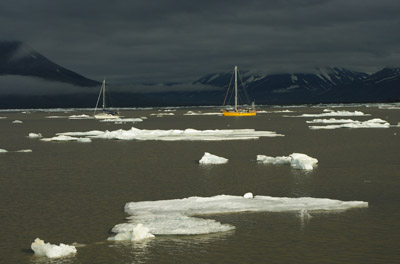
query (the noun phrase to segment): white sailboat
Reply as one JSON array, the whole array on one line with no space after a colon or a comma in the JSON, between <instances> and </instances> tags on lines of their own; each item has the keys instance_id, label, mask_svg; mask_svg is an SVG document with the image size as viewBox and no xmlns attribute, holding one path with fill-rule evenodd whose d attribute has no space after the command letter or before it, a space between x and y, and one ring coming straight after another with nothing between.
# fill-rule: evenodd
<instances>
[{"instance_id":1,"label":"white sailboat","mask_svg":"<svg viewBox=\"0 0 400 264\"><path fill-rule=\"evenodd\" d=\"M106 92L106 84L104 79L103 81L98 98L95 109L94 114L94 118L97 119L115 119L120 118L118 112L106 109L106 96L105 98ZM102 111L103 112L96 114L98 107L101 95L102 97Z\"/></svg>"},{"instance_id":2,"label":"white sailboat","mask_svg":"<svg viewBox=\"0 0 400 264\"><path fill-rule=\"evenodd\" d=\"M222 109L223 116L256 116L257 111L256 111L255 107L254 102L253 102L251 107L239 107L238 102L238 86L237 82L238 68L236 65L234 68L234 73L235 81L234 85L235 91L235 105L233 109ZM228 88L227 95L226 94L225 100L226 102L226 99L229 92L229 86ZM225 102L224 101L224 106L225 104Z\"/></svg>"}]
</instances>

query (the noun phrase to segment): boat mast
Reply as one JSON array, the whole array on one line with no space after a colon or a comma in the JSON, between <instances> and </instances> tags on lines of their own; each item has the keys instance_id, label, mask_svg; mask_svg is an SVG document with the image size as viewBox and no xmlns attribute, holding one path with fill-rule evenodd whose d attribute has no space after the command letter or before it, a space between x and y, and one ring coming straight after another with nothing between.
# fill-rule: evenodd
<instances>
[{"instance_id":1,"label":"boat mast","mask_svg":"<svg viewBox=\"0 0 400 264\"><path fill-rule=\"evenodd\" d=\"M235 112L237 112L238 97L237 92L237 66L234 67L235 77Z\"/></svg>"},{"instance_id":2,"label":"boat mast","mask_svg":"<svg viewBox=\"0 0 400 264\"><path fill-rule=\"evenodd\" d=\"M106 84L105 86L105 80L103 80L103 102L102 107L104 111L105 108L105 88Z\"/></svg>"}]
</instances>

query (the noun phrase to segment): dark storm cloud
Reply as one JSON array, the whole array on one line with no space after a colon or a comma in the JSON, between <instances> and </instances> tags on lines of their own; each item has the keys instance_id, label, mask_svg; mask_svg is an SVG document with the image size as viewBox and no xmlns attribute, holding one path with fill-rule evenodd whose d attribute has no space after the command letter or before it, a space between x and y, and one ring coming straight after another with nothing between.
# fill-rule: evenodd
<instances>
[{"instance_id":1,"label":"dark storm cloud","mask_svg":"<svg viewBox=\"0 0 400 264\"><path fill-rule=\"evenodd\" d=\"M113 1L85 1L15 0L0 4L1 36L6 39L21 40L57 63L90 78L99 80L105 77L121 83L161 82L166 81L192 81L206 73L229 70L236 64L242 68L267 73L284 71L303 72L317 67L340 66L357 70L374 71L386 66L399 65L400 53L400 2L396 0L279 0L219 1L213 0L195 1L185 0Z\"/></svg>"}]
</instances>

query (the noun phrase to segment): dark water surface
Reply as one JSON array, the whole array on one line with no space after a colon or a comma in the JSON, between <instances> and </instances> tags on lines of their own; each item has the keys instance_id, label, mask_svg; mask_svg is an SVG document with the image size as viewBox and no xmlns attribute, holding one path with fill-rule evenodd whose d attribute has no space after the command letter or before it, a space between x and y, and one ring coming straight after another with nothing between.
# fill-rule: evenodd
<instances>
[{"instance_id":1,"label":"dark water surface","mask_svg":"<svg viewBox=\"0 0 400 264\"><path fill-rule=\"evenodd\" d=\"M77 120L45 118L52 115L65 116L76 114L92 114L84 111L51 113L43 112L0 112L0 130L0 148L10 152L0 154L0 218L1 222L0 263L400 263L400 131L398 127L382 129L355 129L311 130L305 121L313 118L296 118L283 116L307 113L322 113L323 108L290 108L293 113L267 113L245 118L232 118L217 116L186 116L187 109L179 109L171 116L156 117L157 110L127 110L122 113L125 117L148 117L143 122L122 124L102 123L96 120ZM355 200L369 202L369 207L333 213L310 213L313 217L307 222L302 222L293 212L281 213L246 213L213 215L205 217L237 227L231 232L193 236L161 236L140 243L107 241L112 227L125 221L124 204L134 201L150 201L198 196L208 197L221 194L242 195L247 192L255 194L282 197L301 197L306 196L351 201ZM128 129L133 127L144 129L217 129L250 128L266 131L274 131L286 136L242 141L174 141L124 141L95 139L90 143L66 142L45 142L27 137L30 132L40 133L45 137L52 137L59 132ZM295 152L303 153L318 159L318 167L310 172L295 170L285 165L278 166L257 164L256 155L285 156ZM58 259L50 259L34 256L30 246L36 237L53 244L76 242L83 245L74 256ZM381 118L396 126L400 120L400 109L385 109L361 106L334 110L361 111L372 116L352 117L336 117L360 120ZM229 159L228 164L202 167L197 163L206 151ZM23 149L32 149L32 153L12 152ZM218 109L200 109L204 112L214 112ZM265 108L264 110L283 110L288 108ZM21 120L23 124L13 124L12 120Z\"/></svg>"}]
</instances>

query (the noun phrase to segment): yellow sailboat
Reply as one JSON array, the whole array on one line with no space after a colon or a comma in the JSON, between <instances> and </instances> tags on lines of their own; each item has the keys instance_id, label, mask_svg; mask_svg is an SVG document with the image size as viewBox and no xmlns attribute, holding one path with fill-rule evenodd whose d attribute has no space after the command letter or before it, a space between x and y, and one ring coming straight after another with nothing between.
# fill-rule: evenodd
<instances>
[{"instance_id":1,"label":"yellow sailboat","mask_svg":"<svg viewBox=\"0 0 400 264\"><path fill-rule=\"evenodd\" d=\"M235 89L235 104L234 108L226 108L221 110L223 114L223 116L256 116L257 111L256 111L255 107L254 102L253 102L251 107L245 106L238 106L238 89L237 80L238 70L236 65L234 68L235 85L234 83ZM227 96L229 92L229 87L225 98L224 105L225 106Z\"/></svg>"}]
</instances>

